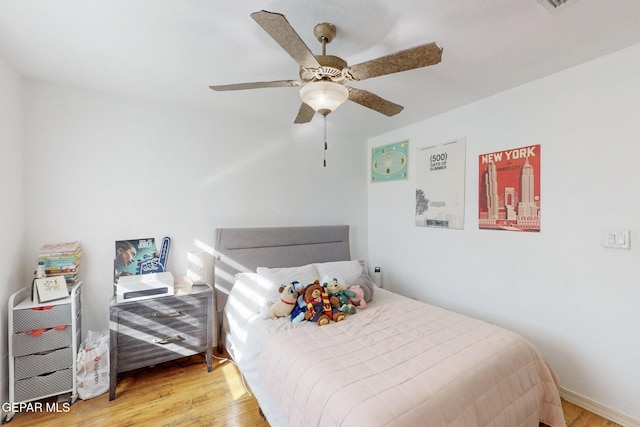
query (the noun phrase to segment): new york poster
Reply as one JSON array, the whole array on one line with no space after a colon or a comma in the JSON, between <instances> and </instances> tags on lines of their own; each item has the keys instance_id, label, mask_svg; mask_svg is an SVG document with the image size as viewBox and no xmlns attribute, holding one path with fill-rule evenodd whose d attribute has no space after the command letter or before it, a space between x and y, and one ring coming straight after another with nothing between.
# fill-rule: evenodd
<instances>
[{"instance_id":1,"label":"new york poster","mask_svg":"<svg viewBox=\"0 0 640 427\"><path fill-rule=\"evenodd\" d=\"M541 209L540 184L540 144L479 155L479 229L540 232L540 213Z\"/></svg>"}]
</instances>

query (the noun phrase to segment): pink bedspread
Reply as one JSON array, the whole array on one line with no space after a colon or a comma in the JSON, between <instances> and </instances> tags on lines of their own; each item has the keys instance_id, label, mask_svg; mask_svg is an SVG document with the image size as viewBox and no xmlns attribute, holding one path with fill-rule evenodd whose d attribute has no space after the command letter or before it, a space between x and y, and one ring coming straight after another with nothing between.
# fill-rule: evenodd
<instances>
[{"instance_id":1,"label":"pink bedspread","mask_svg":"<svg viewBox=\"0 0 640 427\"><path fill-rule=\"evenodd\" d=\"M260 357L259 370L262 382L290 426L469 426L538 427L539 421L554 427L565 426L555 375L535 347L518 334L485 322L413 300L402 300L382 306L361 311L342 322L319 327L314 324L282 332L269 339Z\"/></svg>"}]
</instances>

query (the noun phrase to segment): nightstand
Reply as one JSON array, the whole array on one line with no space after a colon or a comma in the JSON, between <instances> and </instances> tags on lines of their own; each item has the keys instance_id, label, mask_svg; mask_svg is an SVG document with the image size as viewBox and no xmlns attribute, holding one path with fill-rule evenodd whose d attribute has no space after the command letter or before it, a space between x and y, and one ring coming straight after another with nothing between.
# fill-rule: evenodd
<instances>
[{"instance_id":1,"label":"nightstand","mask_svg":"<svg viewBox=\"0 0 640 427\"><path fill-rule=\"evenodd\" d=\"M124 372L204 352L208 372L212 370L213 327L212 323L213 309L213 291L209 284L194 284L188 292L177 288L174 295L135 301L116 302L115 295L112 299L110 307L110 377L109 400L114 400L118 373Z\"/></svg>"}]
</instances>

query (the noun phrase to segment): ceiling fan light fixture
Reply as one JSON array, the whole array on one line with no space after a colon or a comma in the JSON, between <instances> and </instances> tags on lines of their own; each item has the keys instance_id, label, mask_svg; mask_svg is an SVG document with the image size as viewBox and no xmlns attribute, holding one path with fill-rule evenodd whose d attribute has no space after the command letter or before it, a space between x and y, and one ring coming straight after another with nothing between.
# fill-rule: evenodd
<instances>
[{"instance_id":1,"label":"ceiling fan light fixture","mask_svg":"<svg viewBox=\"0 0 640 427\"><path fill-rule=\"evenodd\" d=\"M300 91L300 96L303 102L311 107L317 112L325 116L335 110L347 100L349 95L349 90L341 84L329 81L317 81L306 84Z\"/></svg>"}]
</instances>

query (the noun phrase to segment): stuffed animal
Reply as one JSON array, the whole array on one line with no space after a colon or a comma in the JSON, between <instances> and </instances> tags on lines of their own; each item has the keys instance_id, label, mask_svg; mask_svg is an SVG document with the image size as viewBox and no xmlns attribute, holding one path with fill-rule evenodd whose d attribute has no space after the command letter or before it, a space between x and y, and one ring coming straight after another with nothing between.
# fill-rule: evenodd
<instances>
[{"instance_id":1,"label":"stuffed animal","mask_svg":"<svg viewBox=\"0 0 640 427\"><path fill-rule=\"evenodd\" d=\"M366 308L366 303L363 289L358 285L351 285L347 288L355 294L355 296L349 298L350 302L359 309L363 309Z\"/></svg>"},{"instance_id":2,"label":"stuffed animal","mask_svg":"<svg viewBox=\"0 0 640 427\"><path fill-rule=\"evenodd\" d=\"M332 307L332 303L337 303L337 299L333 302L329 296L320 284L319 279L304 288L304 299L307 305L307 309L305 312L305 319L310 321L317 322L320 327L327 324L332 320L336 322L342 321L345 317L344 313Z\"/></svg>"},{"instance_id":3,"label":"stuffed animal","mask_svg":"<svg viewBox=\"0 0 640 427\"><path fill-rule=\"evenodd\" d=\"M290 318L293 323L297 323L301 322L305 320L305 313L307 309L307 304L304 300L304 289L305 287L295 280L292 284L293 284L298 294L296 304L291 313Z\"/></svg>"},{"instance_id":4,"label":"stuffed animal","mask_svg":"<svg viewBox=\"0 0 640 427\"><path fill-rule=\"evenodd\" d=\"M285 285L281 285L279 289L280 297L279 301L268 301L269 313L271 319L276 319L280 317L285 317L290 315L296 304L298 294L293 283Z\"/></svg>"},{"instance_id":5,"label":"stuffed animal","mask_svg":"<svg viewBox=\"0 0 640 427\"><path fill-rule=\"evenodd\" d=\"M336 306L340 311L346 314L356 314L356 307L350 302L349 297L355 297L356 294L353 291L345 289L345 287L335 278L329 281L330 282L323 283L323 287L325 287L329 295L337 298L338 302Z\"/></svg>"}]
</instances>

